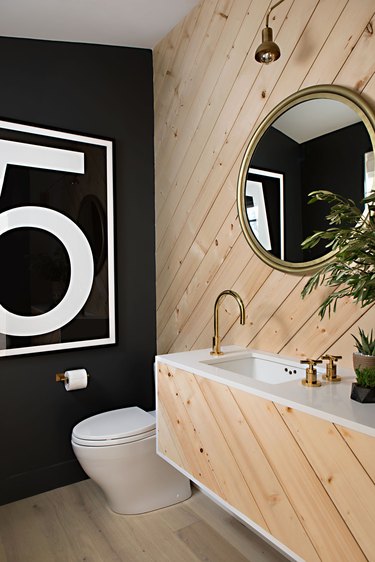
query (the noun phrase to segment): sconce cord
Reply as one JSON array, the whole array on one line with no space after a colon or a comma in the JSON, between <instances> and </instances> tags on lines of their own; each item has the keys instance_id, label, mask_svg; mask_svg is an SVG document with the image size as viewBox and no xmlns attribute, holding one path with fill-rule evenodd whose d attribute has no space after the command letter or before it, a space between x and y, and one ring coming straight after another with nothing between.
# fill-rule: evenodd
<instances>
[{"instance_id":1,"label":"sconce cord","mask_svg":"<svg viewBox=\"0 0 375 562\"><path fill-rule=\"evenodd\" d=\"M270 14L273 10L274 9L283 2L284 2L284 0L280 0L270 8L267 13L266 20L266 27L269 27L269 18Z\"/></svg>"}]
</instances>

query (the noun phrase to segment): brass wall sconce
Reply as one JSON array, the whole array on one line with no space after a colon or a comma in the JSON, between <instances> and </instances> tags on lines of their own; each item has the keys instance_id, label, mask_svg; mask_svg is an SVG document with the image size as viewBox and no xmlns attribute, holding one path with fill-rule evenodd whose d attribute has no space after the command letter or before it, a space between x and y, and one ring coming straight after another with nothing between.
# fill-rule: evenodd
<instances>
[{"instance_id":1,"label":"brass wall sconce","mask_svg":"<svg viewBox=\"0 0 375 562\"><path fill-rule=\"evenodd\" d=\"M257 49L255 55L256 60L261 63L268 64L276 60L280 57L280 50L277 44L273 40L273 33L272 28L269 27L269 17L272 10L282 3L285 0L280 0L270 8L267 13L266 20L266 27L262 31L262 42Z\"/></svg>"}]
</instances>

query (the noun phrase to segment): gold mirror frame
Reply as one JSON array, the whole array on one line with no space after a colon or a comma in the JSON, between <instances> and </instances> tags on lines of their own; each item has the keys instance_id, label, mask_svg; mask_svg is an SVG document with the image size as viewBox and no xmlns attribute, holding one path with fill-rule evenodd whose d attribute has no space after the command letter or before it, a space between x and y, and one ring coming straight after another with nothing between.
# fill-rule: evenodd
<instances>
[{"instance_id":1,"label":"gold mirror frame","mask_svg":"<svg viewBox=\"0 0 375 562\"><path fill-rule=\"evenodd\" d=\"M276 106L259 125L249 143L240 167L237 190L237 203L239 218L242 230L248 243L257 256L270 266L286 273L303 274L311 274L333 259L335 252L334 250L317 259L306 262L289 262L276 257L263 248L253 233L248 221L245 204L245 190L248 171L252 157L260 139L271 124L289 109L302 102L317 99L328 99L343 102L356 112L362 120L369 134L373 149L375 152L375 113L369 105L359 94L341 86L325 85L309 87L292 94Z\"/></svg>"}]
</instances>

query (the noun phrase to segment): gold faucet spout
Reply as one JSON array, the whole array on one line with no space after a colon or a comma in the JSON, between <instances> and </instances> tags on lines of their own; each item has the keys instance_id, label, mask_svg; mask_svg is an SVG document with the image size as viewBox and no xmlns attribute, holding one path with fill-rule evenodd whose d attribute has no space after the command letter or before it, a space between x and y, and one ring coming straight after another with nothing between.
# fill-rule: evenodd
<instances>
[{"instance_id":1,"label":"gold faucet spout","mask_svg":"<svg viewBox=\"0 0 375 562\"><path fill-rule=\"evenodd\" d=\"M220 342L219 327L219 307L221 303L225 296L230 295L235 298L239 306L240 310L240 324L243 325L245 324L245 307L242 299L238 293L234 291L230 290L223 290L218 296L215 302L214 309L214 330L213 343L212 348L211 355L222 355L223 353L221 350Z\"/></svg>"}]
</instances>

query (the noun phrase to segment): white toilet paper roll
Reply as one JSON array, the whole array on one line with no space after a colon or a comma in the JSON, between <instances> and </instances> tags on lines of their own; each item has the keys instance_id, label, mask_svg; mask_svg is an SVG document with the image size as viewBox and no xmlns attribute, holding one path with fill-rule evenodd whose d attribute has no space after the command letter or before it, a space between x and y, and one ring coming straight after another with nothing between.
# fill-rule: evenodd
<instances>
[{"instance_id":1,"label":"white toilet paper roll","mask_svg":"<svg viewBox=\"0 0 375 562\"><path fill-rule=\"evenodd\" d=\"M65 382L65 389L68 391L86 388L88 381L88 377L86 369L78 369L74 370L69 370L65 372L65 376L67 379Z\"/></svg>"}]
</instances>

